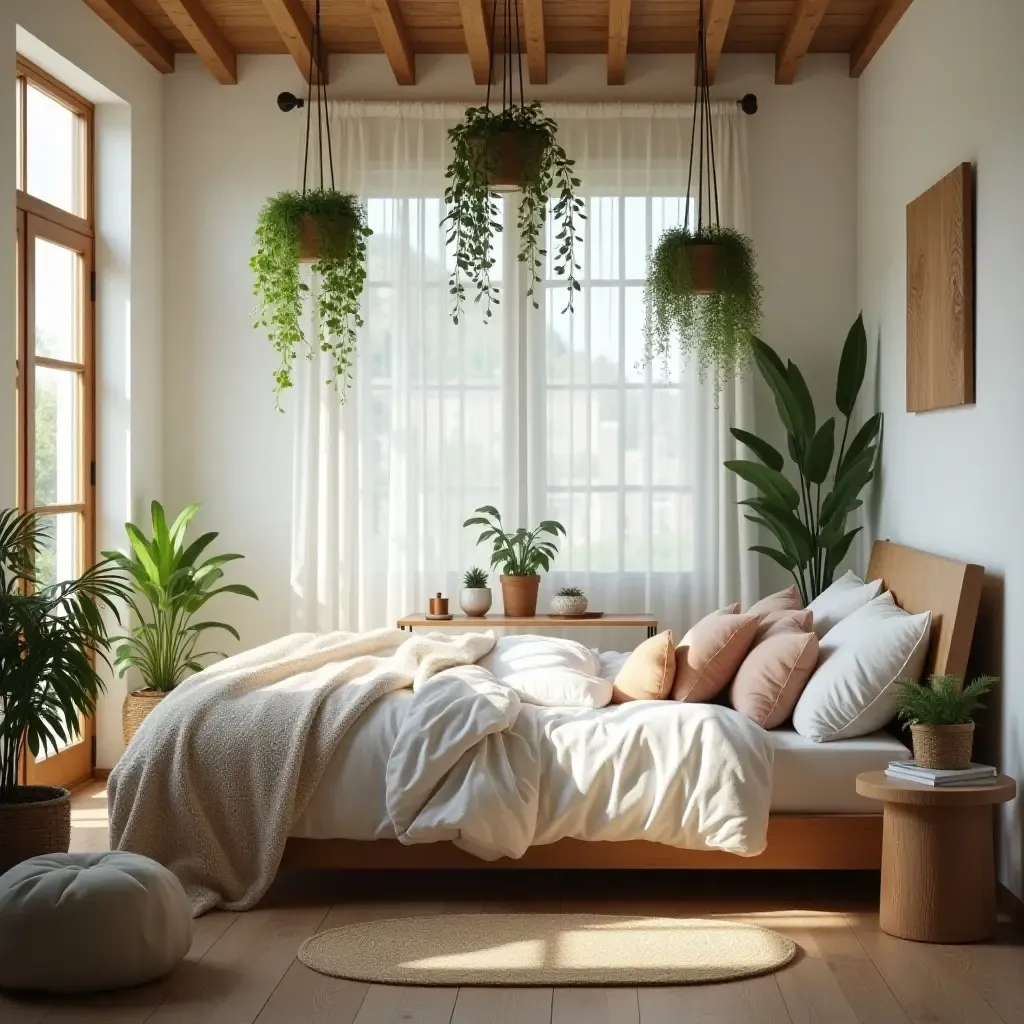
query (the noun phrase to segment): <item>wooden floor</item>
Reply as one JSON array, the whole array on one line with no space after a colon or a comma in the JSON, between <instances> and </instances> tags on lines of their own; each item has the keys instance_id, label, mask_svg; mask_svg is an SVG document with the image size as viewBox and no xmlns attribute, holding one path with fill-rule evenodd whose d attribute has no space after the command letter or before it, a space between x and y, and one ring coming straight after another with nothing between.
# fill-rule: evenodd
<instances>
[{"instance_id":1,"label":"wooden floor","mask_svg":"<svg viewBox=\"0 0 1024 1024\"><path fill-rule=\"evenodd\" d=\"M76 1001L0 1000L2 1024L99 1024L215 1022L219 1024L265 1024L422 1022L426 1024L676 1024L683 1021L716 1024L1024 1024L1024 935L1005 922L993 944L944 947L903 942L882 934L877 927L877 876L680 872L675 874L500 876L472 873L447 876L337 878L327 874L282 879L259 907L245 914L213 912L197 920L191 953L166 980L126 992ZM308 970L294 958L300 943L312 933L348 922L383 917L496 911L549 912L557 909L628 914L717 916L760 923L791 936L801 946L797 961L774 975L730 983L686 987L594 989L389 988L329 978ZM106 849L106 807L103 789L94 784L75 793L73 849Z\"/></svg>"}]
</instances>

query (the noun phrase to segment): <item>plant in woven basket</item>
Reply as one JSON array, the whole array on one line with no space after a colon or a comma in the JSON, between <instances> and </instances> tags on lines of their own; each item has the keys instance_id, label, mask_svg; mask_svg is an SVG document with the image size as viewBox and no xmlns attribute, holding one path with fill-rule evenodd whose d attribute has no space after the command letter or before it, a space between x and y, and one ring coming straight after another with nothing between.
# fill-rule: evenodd
<instances>
[{"instance_id":1,"label":"plant in woven basket","mask_svg":"<svg viewBox=\"0 0 1024 1024\"><path fill-rule=\"evenodd\" d=\"M482 589L487 588L488 580L487 572L481 568L477 567L473 567L464 574L463 581L464 586L468 589Z\"/></svg>"},{"instance_id":2,"label":"plant in woven basket","mask_svg":"<svg viewBox=\"0 0 1024 1024\"><path fill-rule=\"evenodd\" d=\"M907 727L918 725L945 726L971 723L976 712L984 707L980 698L990 691L999 681L997 677L981 676L962 688L960 678L954 675L935 675L925 685L903 680L898 683L896 701L899 717Z\"/></svg>"},{"instance_id":3,"label":"plant in woven basket","mask_svg":"<svg viewBox=\"0 0 1024 1024\"><path fill-rule=\"evenodd\" d=\"M352 377L356 355L356 331L363 323L360 314L360 301L365 281L366 238L372 233L366 224L365 214L356 197L327 189L304 191L285 191L268 200L258 216L255 238L256 253L249 262L255 276L254 291L258 299L256 328L265 327L281 362L275 372L275 401L279 409L281 393L292 386L294 363L298 351L312 358L317 349L330 355L331 375L327 382L339 386L342 402ZM305 296L311 291L300 271L304 245L310 244L310 235L317 248L311 271L319 278L316 299L319 334L315 344L307 341L301 326Z\"/></svg>"},{"instance_id":4,"label":"plant in woven basket","mask_svg":"<svg viewBox=\"0 0 1024 1024\"><path fill-rule=\"evenodd\" d=\"M101 612L107 609L119 622L117 602L128 598L130 592L121 568L109 559L91 567L77 578L42 586L34 568L52 541L37 514L7 509L0 511L0 805L17 799L19 764L26 748L35 757L54 752L79 737L81 717L91 715L104 684L94 665L94 657L106 662L111 643Z\"/></svg>"},{"instance_id":5,"label":"plant in woven basket","mask_svg":"<svg viewBox=\"0 0 1024 1024\"><path fill-rule=\"evenodd\" d=\"M147 537L134 523L125 524L131 551L128 555L113 550L103 554L122 568L131 580L133 589L128 601L137 623L130 633L115 638L115 667L122 678L131 667L139 669L145 689L164 693L176 687L188 673L201 671L204 658L224 656L223 652L196 649L203 634L212 630L226 631L239 641L239 632L227 622L212 620L196 621L196 617L215 596L233 594L258 599L254 590L242 584L219 584L224 577L223 565L244 557L238 554L220 554L200 560L204 552L219 534L210 531L186 546L186 530L200 506L187 506L169 527L163 507L156 500L151 505L152 537Z\"/></svg>"}]
</instances>

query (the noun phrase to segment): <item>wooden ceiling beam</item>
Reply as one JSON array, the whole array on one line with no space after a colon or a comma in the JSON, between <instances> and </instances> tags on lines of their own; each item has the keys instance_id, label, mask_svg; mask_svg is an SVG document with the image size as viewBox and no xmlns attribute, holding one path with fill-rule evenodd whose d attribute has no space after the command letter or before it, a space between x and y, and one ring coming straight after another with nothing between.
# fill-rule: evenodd
<instances>
[{"instance_id":1,"label":"wooden ceiling beam","mask_svg":"<svg viewBox=\"0 0 1024 1024\"><path fill-rule=\"evenodd\" d=\"M705 0L705 20L708 85L714 84L719 59L721 55L735 4L735 0ZM695 84L700 84L700 63L699 58L695 60Z\"/></svg>"},{"instance_id":2,"label":"wooden ceiling beam","mask_svg":"<svg viewBox=\"0 0 1024 1024\"><path fill-rule=\"evenodd\" d=\"M415 64L415 56L405 23L397 0L366 0L382 47L387 57L397 81L400 85L414 85L416 81Z\"/></svg>"},{"instance_id":3,"label":"wooden ceiling beam","mask_svg":"<svg viewBox=\"0 0 1024 1024\"><path fill-rule=\"evenodd\" d=\"M490 79L490 66L491 58L485 11L482 0L459 0L460 11L467 51L473 72L474 82L478 85L486 85Z\"/></svg>"},{"instance_id":4,"label":"wooden ceiling beam","mask_svg":"<svg viewBox=\"0 0 1024 1024\"><path fill-rule=\"evenodd\" d=\"M548 84L548 60L545 33L543 0L523 0L528 69L531 84Z\"/></svg>"},{"instance_id":5,"label":"wooden ceiling beam","mask_svg":"<svg viewBox=\"0 0 1024 1024\"><path fill-rule=\"evenodd\" d=\"M159 0L161 7L217 81L222 84L237 84L237 62L236 53L217 24L203 6L201 0Z\"/></svg>"},{"instance_id":6,"label":"wooden ceiling beam","mask_svg":"<svg viewBox=\"0 0 1024 1024\"><path fill-rule=\"evenodd\" d=\"M172 45L159 31L134 5L130 0L85 0L86 4L160 72L169 73L174 71L174 53Z\"/></svg>"},{"instance_id":7,"label":"wooden ceiling beam","mask_svg":"<svg viewBox=\"0 0 1024 1024\"><path fill-rule=\"evenodd\" d=\"M313 80L326 82L328 78L328 69L326 55L321 45L319 54L314 54L311 47L313 26L300 0L263 0L263 4L286 48L293 57L303 76L307 81L312 64Z\"/></svg>"},{"instance_id":8,"label":"wooden ceiling beam","mask_svg":"<svg viewBox=\"0 0 1024 1024\"><path fill-rule=\"evenodd\" d=\"M623 85L625 81L625 68L628 46L631 6L631 0L610 0L609 5L607 81L609 85Z\"/></svg>"},{"instance_id":9,"label":"wooden ceiling beam","mask_svg":"<svg viewBox=\"0 0 1024 1024\"><path fill-rule=\"evenodd\" d=\"M859 78L877 52L910 6L913 0L881 0L871 20L850 54L850 77Z\"/></svg>"},{"instance_id":10,"label":"wooden ceiling beam","mask_svg":"<svg viewBox=\"0 0 1024 1024\"><path fill-rule=\"evenodd\" d=\"M781 47L776 55L775 83L781 85L790 84L794 82L799 61L805 56L829 4L829 0L798 0Z\"/></svg>"}]
</instances>

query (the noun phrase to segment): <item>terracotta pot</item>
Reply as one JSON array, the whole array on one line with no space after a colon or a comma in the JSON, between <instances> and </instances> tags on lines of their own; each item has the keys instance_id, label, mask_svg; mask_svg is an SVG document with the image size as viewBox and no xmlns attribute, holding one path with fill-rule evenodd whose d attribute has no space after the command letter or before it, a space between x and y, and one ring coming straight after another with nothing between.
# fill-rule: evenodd
<instances>
[{"instance_id":1,"label":"terracotta pot","mask_svg":"<svg viewBox=\"0 0 1024 1024\"><path fill-rule=\"evenodd\" d=\"M71 833L70 794L65 788L45 786L19 786L0 799L0 873L25 860L44 854L68 851Z\"/></svg>"},{"instance_id":2,"label":"terracotta pot","mask_svg":"<svg viewBox=\"0 0 1024 1024\"><path fill-rule=\"evenodd\" d=\"M511 576L501 575L500 578L502 589L503 607L505 616L523 618L536 616L536 612L540 579L539 575L525 576Z\"/></svg>"},{"instance_id":3,"label":"terracotta pot","mask_svg":"<svg viewBox=\"0 0 1024 1024\"><path fill-rule=\"evenodd\" d=\"M470 139L469 146L476 152L484 151L489 169L488 183L493 191L517 191L521 179L533 180L539 175L544 144L544 136L538 132L513 128L507 128L492 132L478 139Z\"/></svg>"},{"instance_id":4,"label":"terracotta pot","mask_svg":"<svg viewBox=\"0 0 1024 1024\"><path fill-rule=\"evenodd\" d=\"M167 693L144 688L128 694L125 699L122 706L122 725L124 741L127 746L145 719L167 695Z\"/></svg>"},{"instance_id":5,"label":"terracotta pot","mask_svg":"<svg viewBox=\"0 0 1024 1024\"><path fill-rule=\"evenodd\" d=\"M490 610L492 603L492 596L490 588L463 588L459 599L461 608L466 615L472 617L483 617Z\"/></svg>"},{"instance_id":6,"label":"terracotta pot","mask_svg":"<svg viewBox=\"0 0 1024 1024\"><path fill-rule=\"evenodd\" d=\"M973 722L951 725L911 725L914 760L919 767L940 770L956 770L965 769L970 766L975 726Z\"/></svg>"},{"instance_id":7,"label":"terracotta pot","mask_svg":"<svg viewBox=\"0 0 1024 1024\"><path fill-rule=\"evenodd\" d=\"M687 246L686 251L690 261L690 272L694 292L698 294L710 294L716 291L718 279L718 254L717 247L712 244L697 244Z\"/></svg>"},{"instance_id":8,"label":"terracotta pot","mask_svg":"<svg viewBox=\"0 0 1024 1024\"><path fill-rule=\"evenodd\" d=\"M321 233L321 225L317 218L307 214L302 217L299 230L299 262L309 263L318 261L320 257ZM337 228L338 236L344 244L347 238L351 237L351 228L343 218Z\"/></svg>"}]
</instances>

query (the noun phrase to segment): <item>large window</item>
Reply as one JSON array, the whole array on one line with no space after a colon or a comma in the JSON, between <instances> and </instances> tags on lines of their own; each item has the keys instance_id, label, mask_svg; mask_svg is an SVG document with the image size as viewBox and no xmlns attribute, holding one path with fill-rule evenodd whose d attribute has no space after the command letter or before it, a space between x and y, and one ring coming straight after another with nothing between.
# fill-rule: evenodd
<instances>
[{"instance_id":1,"label":"large window","mask_svg":"<svg viewBox=\"0 0 1024 1024\"><path fill-rule=\"evenodd\" d=\"M94 508L93 403L93 231L91 185L91 105L31 64L19 59L16 74L17 125L18 421L18 504L22 510L35 510L42 519L48 539L35 569L42 585L77 576L93 559ZM90 774L92 722L85 722L81 739L59 752L25 767L29 783L68 783Z\"/></svg>"}]
</instances>

